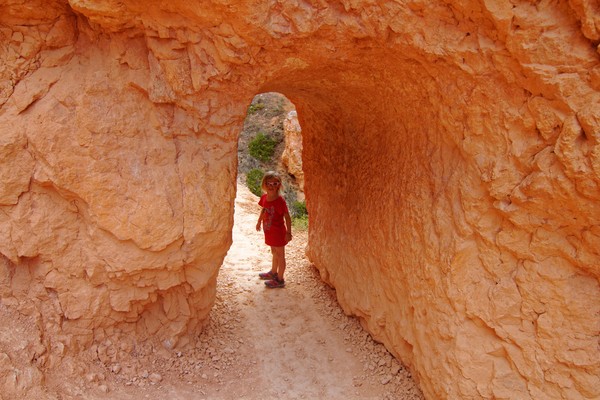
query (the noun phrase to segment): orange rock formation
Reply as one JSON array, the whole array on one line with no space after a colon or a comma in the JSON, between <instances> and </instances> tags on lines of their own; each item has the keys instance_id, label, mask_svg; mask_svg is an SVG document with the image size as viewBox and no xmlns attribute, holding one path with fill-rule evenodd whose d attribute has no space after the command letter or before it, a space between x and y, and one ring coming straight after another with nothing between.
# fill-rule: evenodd
<instances>
[{"instance_id":1,"label":"orange rock formation","mask_svg":"<svg viewBox=\"0 0 600 400\"><path fill-rule=\"evenodd\" d=\"M136 333L141 339L155 335L171 347L204 320L214 300L216 274L231 241L237 138L250 100L257 92L278 91L294 102L303 129L305 186L311 226L309 255L337 291L340 303L413 370L428 398L594 399L600 397L600 226L600 71L598 53L600 14L590 0L530 1L341 1L276 2L97 0L0 0L0 176L0 253L0 291L3 301L39 318L51 350L84 347L105 337Z\"/></svg>"},{"instance_id":2,"label":"orange rock formation","mask_svg":"<svg viewBox=\"0 0 600 400\"><path fill-rule=\"evenodd\" d=\"M294 176L295 180L298 185L301 192L304 190L304 174L302 164L302 132L298 121L297 112L294 110L288 113L283 123L284 130L285 148L281 156L281 160L288 173Z\"/></svg>"}]
</instances>

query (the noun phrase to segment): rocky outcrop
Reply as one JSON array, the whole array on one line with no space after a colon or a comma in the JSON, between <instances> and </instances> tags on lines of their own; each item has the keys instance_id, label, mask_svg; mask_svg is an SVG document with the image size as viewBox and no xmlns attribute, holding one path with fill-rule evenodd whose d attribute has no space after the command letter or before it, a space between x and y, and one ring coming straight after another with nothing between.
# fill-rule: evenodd
<instances>
[{"instance_id":1,"label":"rocky outcrop","mask_svg":"<svg viewBox=\"0 0 600 400\"><path fill-rule=\"evenodd\" d=\"M11 27L2 31L5 37L4 60L14 54L13 70L5 68L3 81L9 83L2 111L2 175L8 183L2 186L0 223L3 239L0 249L8 264L1 273L11 279L8 295L33 304L40 311L44 303L52 303L65 334L88 346L99 331L162 337L169 346L192 326L204 320L214 299L214 284L218 270L231 239L231 207L235 190L229 183L236 176L232 145L216 134L197 135L205 113L218 125L220 117L211 111L220 101L209 96L194 103L186 99L180 106L168 100L182 90L183 99L189 87L171 87L166 80L179 84L182 63L169 57L163 69L148 48L147 38L111 33L92 28L86 19L76 15L67 5L56 2L57 15L42 15L34 26L23 25L36 20L17 5L5 5L4 19L14 15ZM26 49L32 49L29 63L22 62ZM158 37L153 45L158 54L163 51ZM216 184L219 196L209 195Z\"/></svg>"},{"instance_id":2,"label":"rocky outcrop","mask_svg":"<svg viewBox=\"0 0 600 400\"><path fill-rule=\"evenodd\" d=\"M213 1L198 5L177 0L149 5L141 0L65 0L17 2L0 1L0 175L3 181L0 191L0 291L3 301L38 317L43 328L60 332L60 341L42 343L50 349L85 347L108 336L156 337L171 347L203 323L214 299L218 269L231 241L237 137L249 102L257 92L280 91L295 104L302 127L305 188L311 225L309 254L326 280L336 287L340 304L412 369L428 398L481 398L590 399L599 397L600 258L598 254L600 198L598 14L591 2L579 0L549 2L433 1L250 4Z\"/></svg>"},{"instance_id":3,"label":"rocky outcrop","mask_svg":"<svg viewBox=\"0 0 600 400\"><path fill-rule=\"evenodd\" d=\"M298 185L300 192L303 192L304 188L304 174L302 166L302 132L298 121L297 112L293 110L287 114L283 123L285 148L281 156L281 160L288 173L294 177L295 181Z\"/></svg>"}]
</instances>

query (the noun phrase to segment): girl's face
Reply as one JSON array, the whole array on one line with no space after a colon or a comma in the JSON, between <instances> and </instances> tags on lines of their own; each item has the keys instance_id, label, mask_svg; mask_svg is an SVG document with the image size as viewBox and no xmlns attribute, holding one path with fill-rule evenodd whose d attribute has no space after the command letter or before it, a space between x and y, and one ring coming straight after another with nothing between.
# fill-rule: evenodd
<instances>
[{"instance_id":1,"label":"girl's face","mask_svg":"<svg viewBox=\"0 0 600 400\"><path fill-rule=\"evenodd\" d=\"M279 190L281 184L279 180L272 178L270 178L266 180L265 184L268 193L277 193Z\"/></svg>"}]
</instances>

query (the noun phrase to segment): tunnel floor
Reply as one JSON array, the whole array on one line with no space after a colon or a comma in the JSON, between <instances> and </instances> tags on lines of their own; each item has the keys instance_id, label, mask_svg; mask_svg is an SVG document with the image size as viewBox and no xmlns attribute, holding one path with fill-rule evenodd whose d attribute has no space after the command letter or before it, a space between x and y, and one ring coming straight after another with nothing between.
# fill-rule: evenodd
<instances>
[{"instance_id":1,"label":"tunnel floor","mask_svg":"<svg viewBox=\"0 0 600 400\"><path fill-rule=\"evenodd\" d=\"M238 359L230 364L229 373L221 375L222 385L229 386L228 395L236 393L241 398L281 398L300 399L304 398L353 399L423 399L420 391L410 376L410 372L389 354L383 345L374 342L355 319L344 315L335 298L335 291L320 281L318 272L304 256L308 232L294 232L294 239L286 247L287 266L286 273L286 287L282 289L267 289L258 278L258 273L270 269L270 253L263 241L263 233L254 231L258 213L257 198L242 185L238 185L234 222L233 242L220 273L217 294L216 318L227 320L227 324L219 324L221 334L215 331L206 333L221 343L219 337L225 333L225 347L235 348L233 352ZM224 311L227 306L232 313Z\"/></svg>"}]
</instances>

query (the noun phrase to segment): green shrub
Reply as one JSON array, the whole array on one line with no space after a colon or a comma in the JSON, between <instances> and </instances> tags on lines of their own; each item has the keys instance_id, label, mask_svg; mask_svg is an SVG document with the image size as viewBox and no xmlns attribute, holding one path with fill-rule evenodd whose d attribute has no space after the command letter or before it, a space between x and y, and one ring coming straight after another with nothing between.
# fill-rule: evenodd
<instances>
[{"instance_id":1,"label":"green shrub","mask_svg":"<svg viewBox=\"0 0 600 400\"><path fill-rule=\"evenodd\" d=\"M308 230L308 215L305 216L292 219L292 226L294 230L299 231L304 231Z\"/></svg>"},{"instance_id":2,"label":"green shrub","mask_svg":"<svg viewBox=\"0 0 600 400\"><path fill-rule=\"evenodd\" d=\"M272 157L274 153L277 141L260 131L248 144L249 154L256 159L264 162L268 162Z\"/></svg>"},{"instance_id":3,"label":"green shrub","mask_svg":"<svg viewBox=\"0 0 600 400\"><path fill-rule=\"evenodd\" d=\"M262 191L261 184L264 174L264 172L256 168L249 171L246 176L246 184L250 191L257 196L262 196Z\"/></svg>"},{"instance_id":4,"label":"green shrub","mask_svg":"<svg viewBox=\"0 0 600 400\"><path fill-rule=\"evenodd\" d=\"M308 214L306 207L305 201L294 201L291 206L290 209L290 213L292 217L300 217L307 216Z\"/></svg>"},{"instance_id":5,"label":"green shrub","mask_svg":"<svg viewBox=\"0 0 600 400\"><path fill-rule=\"evenodd\" d=\"M255 103L253 104L252 104L248 107L247 114L250 115L254 114L259 111L263 109L264 109L265 106L264 103Z\"/></svg>"},{"instance_id":6,"label":"green shrub","mask_svg":"<svg viewBox=\"0 0 600 400\"><path fill-rule=\"evenodd\" d=\"M291 205L290 209L290 213L292 220L292 225L294 229L301 230L308 230L308 213L306 207L305 201L294 201Z\"/></svg>"}]
</instances>

